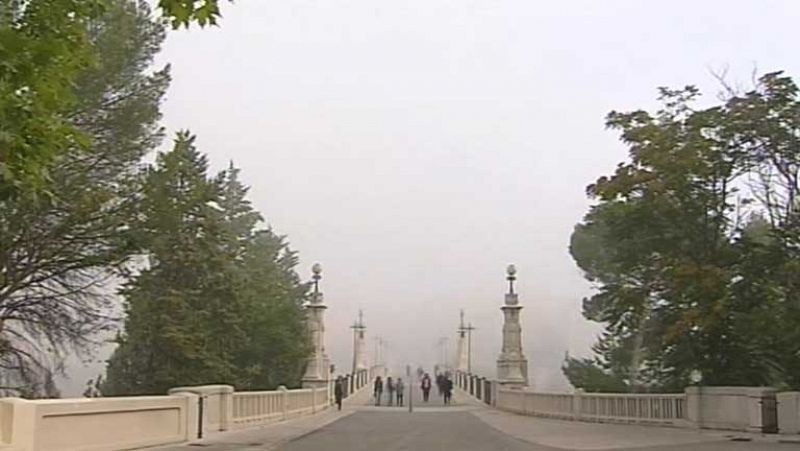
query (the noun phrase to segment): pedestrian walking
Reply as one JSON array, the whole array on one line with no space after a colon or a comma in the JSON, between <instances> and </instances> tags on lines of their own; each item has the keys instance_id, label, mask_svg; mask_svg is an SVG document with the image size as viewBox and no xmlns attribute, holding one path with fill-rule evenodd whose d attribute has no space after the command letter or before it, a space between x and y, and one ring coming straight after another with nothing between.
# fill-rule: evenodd
<instances>
[{"instance_id":1,"label":"pedestrian walking","mask_svg":"<svg viewBox=\"0 0 800 451\"><path fill-rule=\"evenodd\" d=\"M436 383L439 396L443 396L444 392L444 375L440 373L436 375Z\"/></svg>"},{"instance_id":2,"label":"pedestrian walking","mask_svg":"<svg viewBox=\"0 0 800 451\"><path fill-rule=\"evenodd\" d=\"M447 405L452 402L452 395L453 383L450 378L446 376L443 381L443 388L444 404Z\"/></svg>"},{"instance_id":3,"label":"pedestrian walking","mask_svg":"<svg viewBox=\"0 0 800 451\"><path fill-rule=\"evenodd\" d=\"M342 376L338 376L335 382L334 391L335 401L339 410L343 409L342 408L342 401L344 393L344 380Z\"/></svg>"},{"instance_id":4,"label":"pedestrian walking","mask_svg":"<svg viewBox=\"0 0 800 451\"><path fill-rule=\"evenodd\" d=\"M373 395L375 398L375 405L380 407L380 402L383 392L383 382L381 376L376 376L374 383L374 388Z\"/></svg>"},{"instance_id":5,"label":"pedestrian walking","mask_svg":"<svg viewBox=\"0 0 800 451\"><path fill-rule=\"evenodd\" d=\"M388 405L391 406L393 405L393 401L395 388L395 385L391 377L387 377L386 382L386 389L388 397Z\"/></svg>"},{"instance_id":6,"label":"pedestrian walking","mask_svg":"<svg viewBox=\"0 0 800 451\"><path fill-rule=\"evenodd\" d=\"M396 383L395 385L397 402L397 406L398 406L402 407L404 402L404 393L405 387L402 378L398 378Z\"/></svg>"},{"instance_id":7,"label":"pedestrian walking","mask_svg":"<svg viewBox=\"0 0 800 451\"><path fill-rule=\"evenodd\" d=\"M422 378L420 386L423 394L423 401L427 403L429 399L429 396L432 384L430 376L426 372Z\"/></svg>"}]
</instances>

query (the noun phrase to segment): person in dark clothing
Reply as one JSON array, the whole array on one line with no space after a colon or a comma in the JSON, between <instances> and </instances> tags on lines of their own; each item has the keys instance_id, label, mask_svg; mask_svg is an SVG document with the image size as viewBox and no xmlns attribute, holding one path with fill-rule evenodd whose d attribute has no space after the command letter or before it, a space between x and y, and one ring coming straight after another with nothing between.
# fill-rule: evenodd
<instances>
[{"instance_id":1,"label":"person in dark clothing","mask_svg":"<svg viewBox=\"0 0 800 451\"><path fill-rule=\"evenodd\" d=\"M444 404L446 405L452 403L452 396L453 382L449 377L445 377L443 381L443 388Z\"/></svg>"},{"instance_id":2,"label":"person in dark clothing","mask_svg":"<svg viewBox=\"0 0 800 451\"><path fill-rule=\"evenodd\" d=\"M335 382L334 389L335 402L336 402L339 411L342 409L342 401L344 393L344 380L342 376L338 376Z\"/></svg>"},{"instance_id":3,"label":"person in dark clothing","mask_svg":"<svg viewBox=\"0 0 800 451\"><path fill-rule=\"evenodd\" d=\"M422 378L420 386L423 393L423 401L428 403L431 388L432 384L430 376L426 372Z\"/></svg>"},{"instance_id":4,"label":"person in dark clothing","mask_svg":"<svg viewBox=\"0 0 800 451\"><path fill-rule=\"evenodd\" d=\"M444 375L440 373L436 375L436 383L439 396L443 396L444 392Z\"/></svg>"},{"instance_id":5,"label":"person in dark clothing","mask_svg":"<svg viewBox=\"0 0 800 451\"><path fill-rule=\"evenodd\" d=\"M400 378L398 378L395 384L396 396L397 402L397 406L401 406L402 408L404 401L404 396L405 386L403 380Z\"/></svg>"},{"instance_id":6,"label":"person in dark clothing","mask_svg":"<svg viewBox=\"0 0 800 451\"><path fill-rule=\"evenodd\" d=\"M393 399L394 397L395 385L391 377L387 377L386 382L386 387L388 398L388 406L392 406L394 401Z\"/></svg>"},{"instance_id":7,"label":"person in dark clothing","mask_svg":"<svg viewBox=\"0 0 800 451\"><path fill-rule=\"evenodd\" d=\"M383 391L383 382L380 376L376 376L374 383L374 388L373 395L375 398L375 406L379 406Z\"/></svg>"}]
</instances>

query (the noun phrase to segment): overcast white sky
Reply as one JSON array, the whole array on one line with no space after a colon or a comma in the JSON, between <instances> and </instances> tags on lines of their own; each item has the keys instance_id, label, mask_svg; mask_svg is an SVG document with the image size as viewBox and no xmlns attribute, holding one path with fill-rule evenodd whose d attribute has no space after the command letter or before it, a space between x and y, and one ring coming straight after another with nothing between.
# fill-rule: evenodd
<instances>
[{"instance_id":1,"label":"overcast white sky","mask_svg":"<svg viewBox=\"0 0 800 451\"><path fill-rule=\"evenodd\" d=\"M164 107L167 130L192 129L217 170L233 160L250 186L253 202L277 231L287 235L301 257L301 275L317 260L324 266L322 287L329 305L327 328L328 351L340 368L350 364L352 339L348 327L363 307L369 336L381 335L391 343L386 357L396 364L434 361L439 337L449 336L452 355L460 307L475 326L474 367L491 377L499 350L505 266L513 261L519 269L524 345L536 387L553 391L567 386L558 368L565 352L587 355L598 328L580 317L581 298L592 293L567 252L570 233L590 205L584 194L584 186L612 170L627 154L614 132L604 130L604 116L611 109L653 108L658 86L699 85L711 100L718 86L709 71L729 66L732 81L747 82L754 67L763 72L782 68L797 76L800 1L628 1L316 0L241 0L224 4L220 28L171 32L159 63L172 63L174 80ZM75 369L73 380L78 387L93 370Z\"/></svg>"}]
</instances>

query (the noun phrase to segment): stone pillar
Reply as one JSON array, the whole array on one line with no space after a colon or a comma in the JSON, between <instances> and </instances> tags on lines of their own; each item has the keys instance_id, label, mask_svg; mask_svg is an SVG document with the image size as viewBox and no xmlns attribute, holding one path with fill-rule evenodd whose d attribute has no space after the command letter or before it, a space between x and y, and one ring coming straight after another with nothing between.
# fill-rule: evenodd
<instances>
[{"instance_id":1,"label":"stone pillar","mask_svg":"<svg viewBox=\"0 0 800 451\"><path fill-rule=\"evenodd\" d=\"M306 305L306 316L307 328L312 348L311 353L308 358L305 373L302 379L302 384L304 388L323 388L327 386L330 376L330 362L325 352L324 341L324 312L327 307L323 301L323 296L319 289L318 284L321 277L321 267L318 263L312 267L314 283L314 291L309 302Z\"/></svg>"},{"instance_id":2,"label":"stone pillar","mask_svg":"<svg viewBox=\"0 0 800 451\"><path fill-rule=\"evenodd\" d=\"M351 326L354 332L353 359L352 373L355 374L368 368L367 357L367 346L365 340L365 334L366 328L363 319L363 312L359 310L359 316L358 321Z\"/></svg>"},{"instance_id":3,"label":"stone pillar","mask_svg":"<svg viewBox=\"0 0 800 451\"><path fill-rule=\"evenodd\" d=\"M521 388L529 385L528 374L528 364L522 350L522 346L520 318L520 312L523 307L519 305L518 296L514 291L514 284L516 269L513 265L509 265L507 270L509 285L509 291L505 296L505 304L501 307L504 317L502 349L497 362L497 370L498 382L504 386L514 388Z\"/></svg>"}]
</instances>

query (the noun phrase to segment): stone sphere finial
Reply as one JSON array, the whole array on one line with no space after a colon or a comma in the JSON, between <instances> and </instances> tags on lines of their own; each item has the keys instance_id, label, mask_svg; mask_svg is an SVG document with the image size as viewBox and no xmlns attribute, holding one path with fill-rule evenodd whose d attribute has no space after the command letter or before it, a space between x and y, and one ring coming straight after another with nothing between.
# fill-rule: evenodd
<instances>
[{"instance_id":1,"label":"stone sphere finial","mask_svg":"<svg viewBox=\"0 0 800 451\"><path fill-rule=\"evenodd\" d=\"M507 279L509 283L509 293L512 294L514 293L514 282L516 278L516 273L517 271L515 265L511 264L509 264L506 269L507 275Z\"/></svg>"},{"instance_id":2,"label":"stone sphere finial","mask_svg":"<svg viewBox=\"0 0 800 451\"><path fill-rule=\"evenodd\" d=\"M513 264L509 264L507 267L506 271L508 275L508 276L513 277L515 276L517 271L515 265Z\"/></svg>"}]
</instances>

